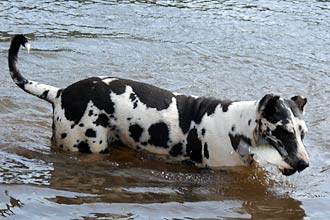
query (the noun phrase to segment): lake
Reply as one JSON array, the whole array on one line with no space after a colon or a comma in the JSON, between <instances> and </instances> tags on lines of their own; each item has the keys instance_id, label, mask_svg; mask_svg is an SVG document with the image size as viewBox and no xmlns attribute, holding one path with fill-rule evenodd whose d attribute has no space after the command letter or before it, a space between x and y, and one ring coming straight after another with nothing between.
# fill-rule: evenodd
<instances>
[{"instance_id":1,"label":"lake","mask_svg":"<svg viewBox=\"0 0 330 220\"><path fill-rule=\"evenodd\" d=\"M0 1L0 215L0 219L77 219L81 220L118 219L206 220L223 219L330 219L330 137L329 133L330 117L330 2L326 0L259 0L175 0L59 1L28 1ZM144 82L187 95L211 96L236 100L256 100L268 93L276 93L288 98L299 94L308 97L305 118L309 131L304 140L311 157L311 166L302 172L289 177L282 176L277 169L271 166L262 167L228 168L217 170L200 169L182 164L170 164L145 154L131 151L123 147L115 148L110 155L93 155L61 152L51 149L51 105L20 90L11 80L8 69L7 55L11 37L18 33L25 33L33 47L29 55L25 50L20 51L19 68L27 78L59 87L64 87L84 77L99 75L117 76Z\"/></svg>"}]
</instances>

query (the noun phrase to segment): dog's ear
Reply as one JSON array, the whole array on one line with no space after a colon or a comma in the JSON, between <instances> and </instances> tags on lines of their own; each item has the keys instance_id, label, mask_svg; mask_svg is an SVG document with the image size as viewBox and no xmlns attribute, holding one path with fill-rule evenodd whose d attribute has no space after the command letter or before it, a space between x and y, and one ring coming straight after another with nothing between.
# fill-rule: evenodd
<instances>
[{"instance_id":1,"label":"dog's ear","mask_svg":"<svg viewBox=\"0 0 330 220\"><path fill-rule=\"evenodd\" d=\"M304 110L304 106L305 106L307 102L307 98L304 97L299 95L300 96L295 96L291 98L292 102L293 100L297 106L301 111L302 113Z\"/></svg>"},{"instance_id":2,"label":"dog's ear","mask_svg":"<svg viewBox=\"0 0 330 220\"><path fill-rule=\"evenodd\" d=\"M276 106L277 102L280 98L280 96L272 94L267 94L259 101L259 105L258 107L259 111L263 113L264 115L268 115L273 114L276 110Z\"/></svg>"}]
</instances>

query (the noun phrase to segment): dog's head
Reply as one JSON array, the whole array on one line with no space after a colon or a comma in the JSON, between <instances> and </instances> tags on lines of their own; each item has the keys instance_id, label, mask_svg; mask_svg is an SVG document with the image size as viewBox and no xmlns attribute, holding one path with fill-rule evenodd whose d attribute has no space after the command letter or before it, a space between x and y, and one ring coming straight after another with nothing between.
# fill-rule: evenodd
<instances>
[{"instance_id":1,"label":"dog's head","mask_svg":"<svg viewBox=\"0 0 330 220\"><path fill-rule=\"evenodd\" d=\"M265 96L260 100L258 109L259 111L259 117L257 131L258 135L269 143L273 147L277 150L284 162L285 166L278 167L284 175L291 175L297 171L300 172L309 166L309 157L304 145L303 142L304 137L307 131L307 128L302 116L307 99L301 96L295 96L290 99L284 99L279 96L270 94Z\"/></svg>"}]
</instances>

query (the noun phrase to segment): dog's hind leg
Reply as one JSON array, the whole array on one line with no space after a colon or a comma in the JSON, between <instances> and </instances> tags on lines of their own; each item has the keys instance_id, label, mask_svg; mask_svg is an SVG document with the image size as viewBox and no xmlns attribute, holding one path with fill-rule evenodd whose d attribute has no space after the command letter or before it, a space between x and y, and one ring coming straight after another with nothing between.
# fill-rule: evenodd
<instances>
[{"instance_id":1,"label":"dog's hind leg","mask_svg":"<svg viewBox=\"0 0 330 220\"><path fill-rule=\"evenodd\" d=\"M74 126L73 128L65 126L65 124L61 123L57 124L55 123L53 135L53 141L56 146L68 151L76 152L78 151L82 153L107 153L109 145L108 142L108 136L109 129L104 127L99 126L93 127L88 127L82 126L82 124Z\"/></svg>"}]
</instances>

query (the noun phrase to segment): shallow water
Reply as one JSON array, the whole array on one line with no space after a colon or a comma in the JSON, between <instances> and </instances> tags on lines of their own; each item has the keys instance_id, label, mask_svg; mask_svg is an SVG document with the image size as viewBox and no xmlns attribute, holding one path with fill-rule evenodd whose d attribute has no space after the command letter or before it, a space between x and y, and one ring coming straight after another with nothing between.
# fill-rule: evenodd
<instances>
[{"instance_id":1,"label":"shallow water","mask_svg":"<svg viewBox=\"0 0 330 220\"><path fill-rule=\"evenodd\" d=\"M214 1L210 0L184 1L31 1L0 1L0 218L15 219L251 219L327 219L330 214L330 189L329 185L330 167L329 107L330 89L330 1L279 1L274 0L248 1ZM119 76L149 83L174 91L187 94L212 96L243 100L258 99L267 93L278 93L288 97L299 94L306 96L308 101L305 117L309 130L305 143L311 155L311 166L301 173L285 179L273 167L259 168L239 168L215 170L197 169L186 165L168 164L146 155L129 151L124 148L114 149L111 155L93 155L71 154L51 150L50 144L51 128L51 106L43 101L24 93L10 79L7 66L7 55L10 39L15 33L26 33L32 44L32 51L28 55L25 50L20 53L20 69L30 79L62 87L87 76L102 75Z\"/></svg>"}]
</instances>

